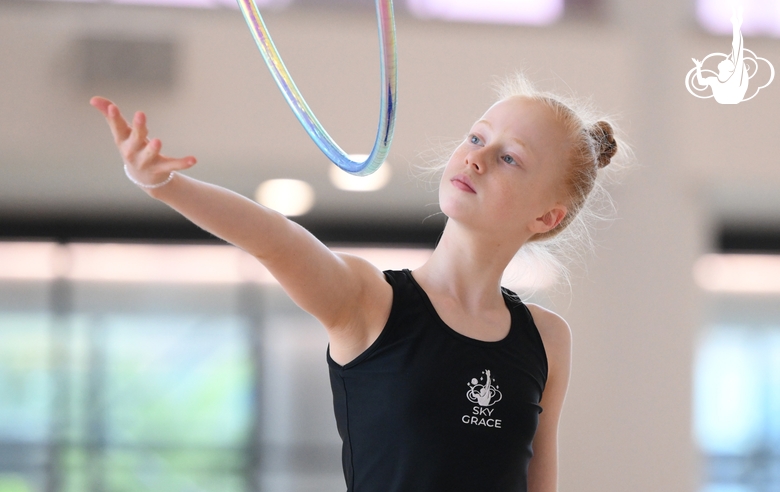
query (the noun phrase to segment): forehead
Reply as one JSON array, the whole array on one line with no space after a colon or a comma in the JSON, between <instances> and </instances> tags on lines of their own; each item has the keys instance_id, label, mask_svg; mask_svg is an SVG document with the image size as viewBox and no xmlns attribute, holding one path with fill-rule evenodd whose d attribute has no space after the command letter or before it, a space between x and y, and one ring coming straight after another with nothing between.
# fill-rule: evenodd
<instances>
[{"instance_id":1,"label":"forehead","mask_svg":"<svg viewBox=\"0 0 780 492\"><path fill-rule=\"evenodd\" d=\"M491 106L482 117L481 121L487 122L496 132L505 133L507 137L518 139L540 158L556 158L566 149L569 138L564 125L557 119L553 110L544 102L520 96L516 96L498 102Z\"/></svg>"},{"instance_id":2,"label":"forehead","mask_svg":"<svg viewBox=\"0 0 780 492\"><path fill-rule=\"evenodd\" d=\"M528 131L536 128L539 133L558 133L563 134L563 126L557 119L552 109L544 102L520 96L515 96L496 103L487 110L482 119L503 124L509 130Z\"/></svg>"}]
</instances>

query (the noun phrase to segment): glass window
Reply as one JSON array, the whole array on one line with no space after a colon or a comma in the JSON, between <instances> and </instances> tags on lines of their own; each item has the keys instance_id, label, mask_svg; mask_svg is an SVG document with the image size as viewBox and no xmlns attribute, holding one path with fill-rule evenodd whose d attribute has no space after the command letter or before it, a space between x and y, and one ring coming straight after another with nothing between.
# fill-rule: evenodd
<instances>
[{"instance_id":1,"label":"glass window","mask_svg":"<svg viewBox=\"0 0 780 492\"><path fill-rule=\"evenodd\" d=\"M322 492L343 490L340 442L334 423L325 356L327 337L318 322L295 306L276 285L173 284L74 282L50 291L52 304L70 305L55 315L48 309L24 310L0 308L0 491L23 491L231 491L260 490L278 491L307 490ZM21 283L5 281L0 286L12 289Z\"/></svg>"},{"instance_id":2,"label":"glass window","mask_svg":"<svg viewBox=\"0 0 780 492\"><path fill-rule=\"evenodd\" d=\"M726 316L727 321L715 323L701 334L694 369L694 430L696 439L704 456L704 492L767 492L780 490L780 317L773 321L757 317L753 307L743 310L740 321L734 320L735 316Z\"/></svg>"},{"instance_id":3,"label":"glass window","mask_svg":"<svg viewBox=\"0 0 780 492\"><path fill-rule=\"evenodd\" d=\"M134 244L53 244L0 242L0 492L42 492L125 491L194 492L205 491L324 492L344 490L340 441L334 419L326 358L327 336L319 322L296 306L258 263L239 250L228 246L165 246ZM371 248L354 250L384 268L416 267L431 251Z\"/></svg>"},{"instance_id":4,"label":"glass window","mask_svg":"<svg viewBox=\"0 0 780 492\"><path fill-rule=\"evenodd\" d=\"M46 313L39 312L9 311L0 313L0 401L0 439L22 443L41 442L49 438L50 416L48 403L51 399L52 389L49 374L49 329L52 318Z\"/></svg>"}]
</instances>

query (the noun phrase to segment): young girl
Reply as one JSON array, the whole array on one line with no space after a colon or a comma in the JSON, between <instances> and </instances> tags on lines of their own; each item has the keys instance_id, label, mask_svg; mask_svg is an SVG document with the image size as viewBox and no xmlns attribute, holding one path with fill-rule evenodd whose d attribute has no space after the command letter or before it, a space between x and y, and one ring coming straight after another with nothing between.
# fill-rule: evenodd
<instances>
[{"instance_id":1,"label":"young girl","mask_svg":"<svg viewBox=\"0 0 780 492\"><path fill-rule=\"evenodd\" d=\"M572 222L593 189L598 169L607 165L617 149L611 125L603 121L590 121L553 96L535 91L519 77L472 127L445 165L439 191L440 205L448 220L440 241L429 260L419 269L382 272L362 258L332 252L295 222L233 192L176 173L195 165L195 157L173 158L160 155L161 141L147 138L146 116L138 111L129 126L113 103L97 96L90 102L105 115L131 180L199 226L254 255L271 272L295 302L322 322L329 336L328 358L338 431L343 439L343 466L349 492L511 491L553 492L557 490L557 429L570 374L571 332L566 322L554 313L534 304L525 304L499 284L506 266L527 242L552 239Z\"/></svg>"}]
</instances>

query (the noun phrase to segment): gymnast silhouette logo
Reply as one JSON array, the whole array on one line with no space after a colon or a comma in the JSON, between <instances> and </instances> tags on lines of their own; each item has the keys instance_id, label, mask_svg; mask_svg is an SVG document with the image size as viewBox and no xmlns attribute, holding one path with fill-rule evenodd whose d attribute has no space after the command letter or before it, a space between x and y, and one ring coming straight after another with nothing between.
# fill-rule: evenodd
<instances>
[{"instance_id":1,"label":"gymnast silhouette logo","mask_svg":"<svg viewBox=\"0 0 780 492\"><path fill-rule=\"evenodd\" d=\"M470 387L466 394L467 398L473 403L477 404L482 407L490 407L501 400L502 395L497 386L492 378L490 370L484 370L479 379L473 377L471 382L466 384Z\"/></svg>"},{"instance_id":2,"label":"gymnast silhouette logo","mask_svg":"<svg viewBox=\"0 0 780 492\"><path fill-rule=\"evenodd\" d=\"M751 99L757 95L760 90L766 87L772 82L775 73L773 65L766 59L758 56L753 52L745 47L741 32L742 18L742 5L733 10L731 20L733 28L732 50L729 55L721 53L712 53L702 60L692 59L695 65L687 74L685 82L687 90L694 96L705 99L713 96L719 104L737 104ZM769 71L768 81L759 87L754 84L755 90L747 97L749 82L759 71L759 60L767 64ZM718 71L717 75L713 70L703 68L704 63L711 58L721 60L717 65ZM707 88L711 88L711 94L701 95L709 92ZM713 76L702 76L709 73Z\"/></svg>"}]
</instances>

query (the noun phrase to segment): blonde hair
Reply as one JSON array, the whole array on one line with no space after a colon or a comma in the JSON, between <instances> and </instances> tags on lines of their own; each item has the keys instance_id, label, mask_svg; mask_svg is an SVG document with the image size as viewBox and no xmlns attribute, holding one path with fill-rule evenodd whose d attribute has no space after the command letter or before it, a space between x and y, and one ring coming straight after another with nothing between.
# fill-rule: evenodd
<instances>
[{"instance_id":1,"label":"blonde hair","mask_svg":"<svg viewBox=\"0 0 780 492\"><path fill-rule=\"evenodd\" d=\"M595 249L591 233L596 224L614 215L615 207L604 185L615 180L627 168L631 158L631 150L622 138L615 135L617 126L611 118L598 114L590 102L549 92L537 90L523 73L517 73L497 83L498 102L514 97L522 97L541 102L552 110L557 120L564 126L570 137L569 166L560 187L567 210L565 217L557 226L549 231L532 236L517 253L516 257L526 268L532 266L538 271L544 272L569 284L570 276L569 264L580 262ZM442 169L446 161L436 166L438 170ZM537 283L543 279L536 279L531 279L531 284ZM523 276L529 271L516 273ZM536 289L531 286L529 294Z\"/></svg>"}]
</instances>

